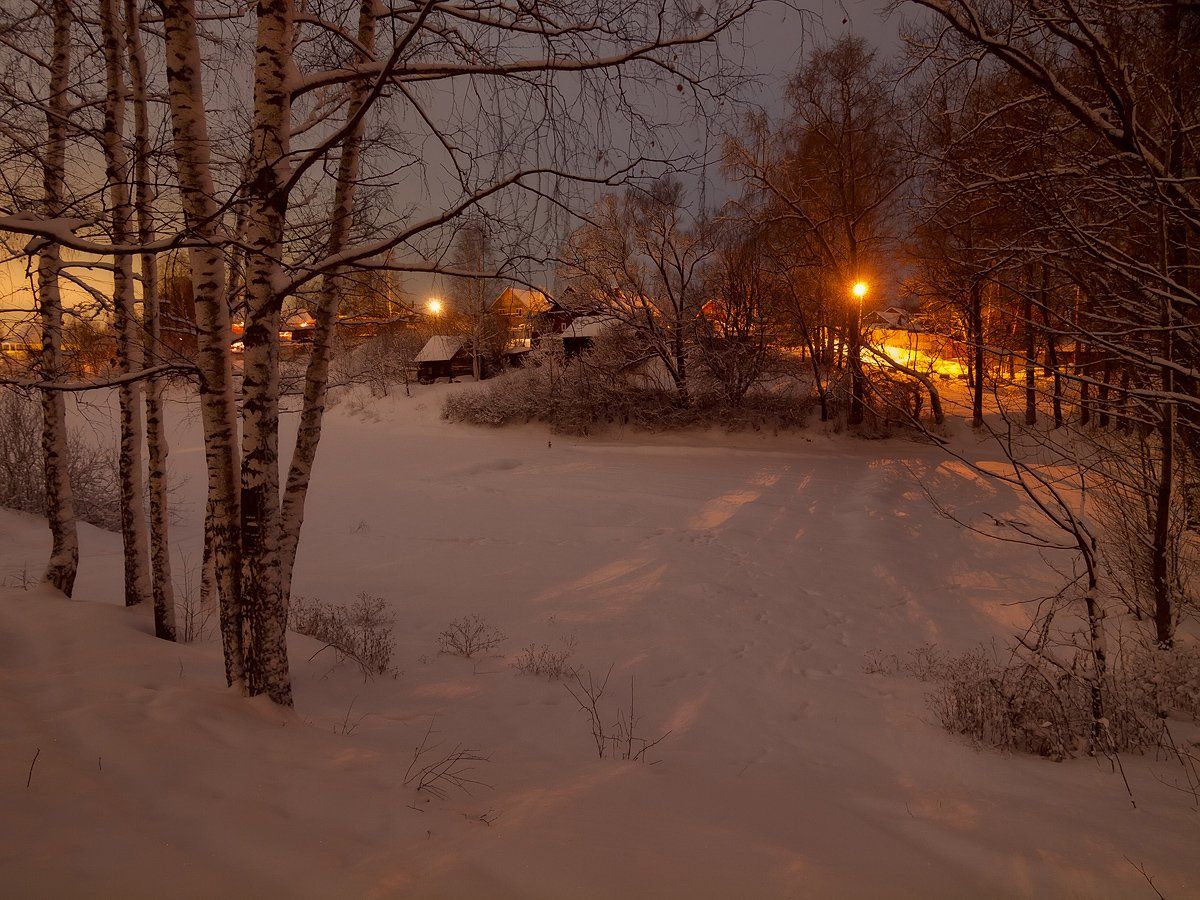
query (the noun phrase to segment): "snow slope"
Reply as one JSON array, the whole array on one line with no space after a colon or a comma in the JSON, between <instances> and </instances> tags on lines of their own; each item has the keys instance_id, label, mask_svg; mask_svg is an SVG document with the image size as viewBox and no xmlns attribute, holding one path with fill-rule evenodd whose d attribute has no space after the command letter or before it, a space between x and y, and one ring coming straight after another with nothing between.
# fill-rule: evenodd
<instances>
[{"instance_id":1,"label":"snow slope","mask_svg":"<svg viewBox=\"0 0 1200 900\"><path fill-rule=\"evenodd\" d=\"M1165 761L1126 760L1137 809L1106 763L1086 759L1060 764L981 751L943 733L926 711L919 682L862 672L863 654L876 649L901 655L929 640L951 651L1009 634L1051 574L1034 552L980 538L935 513L917 485L919 479L965 515L1012 510L1019 501L924 445L820 435L632 435L581 442L534 428L494 431L447 425L436 416L443 391L475 389L467 383L332 409L309 503L294 592L346 601L362 590L386 598L396 611L398 678L365 682L349 667L334 669L312 640L293 635L296 712L240 699L224 689L218 644L171 645L152 639L149 611L121 609L119 537L86 528L77 600L65 601L38 587L22 590L22 571L39 574L49 540L39 519L0 511L0 757L0 883L6 896L121 895L536 897L1153 896L1137 865L1170 897L1200 895L1200 822ZM667 735L647 764L597 759L586 719L561 685L518 675L507 664L525 644L576 638L575 662L612 678L602 705L611 719L634 681L643 735ZM489 786L433 799L401 784L411 756L433 718L438 739L479 749L491 758L474 773ZM194 416L174 405L172 446L185 518L175 527L180 570L199 559L200 447ZM505 657L473 662L437 654L437 635L452 618L477 612L506 631Z\"/></svg>"}]
</instances>

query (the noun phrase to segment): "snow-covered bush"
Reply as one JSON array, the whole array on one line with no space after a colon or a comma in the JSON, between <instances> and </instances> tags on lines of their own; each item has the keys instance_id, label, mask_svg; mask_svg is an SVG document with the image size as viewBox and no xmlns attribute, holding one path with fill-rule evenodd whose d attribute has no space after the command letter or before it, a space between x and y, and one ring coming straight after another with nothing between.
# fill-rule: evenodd
<instances>
[{"instance_id":1,"label":"snow-covered bush","mask_svg":"<svg viewBox=\"0 0 1200 900\"><path fill-rule=\"evenodd\" d=\"M991 649L980 646L957 656L940 657L926 652L913 667L900 668L934 685L927 699L940 724L950 732L965 735L986 746L1062 760L1083 752L1145 752L1171 745L1165 726L1169 717L1186 717L1200 722L1200 652L1193 648L1164 651L1130 642L1113 654L1100 687L1104 710L1098 737L1093 716L1092 682L1082 675L1087 666L1055 664L1037 654L1023 653L1001 661Z\"/></svg>"},{"instance_id":2,"label":"snow-covered bush","mask_svg":"<svg viewBox=\"0 0 1200 900\"><path fill-rule=\"evenodd\" d=\"M1135 652L1129 653L1124 667L1125 681L1133 702L1164 717L1172 716L1189 718L1195 722L1200 722L1200 648L1193 646L1177 646L1169 650L1138 647Z\"/></svg>"},{"instance_id":3,"label":"snow-covered bush","mask_svg":"<svg viewBox=\"0 0 1200 900\"><path fill-rule=\"evenodd\" d=\"M45 515L45 487L41 443L42 418L39 406L33 399L8 389L0 391L0 506L40 515ZM115 449L97 447L73 432L68 436L69 470L75 513L80 520L110 531L120 530L118 462Z\"/></svg>"},{"instance_id":4,"label":"snow-covered bush","mask_svg":"<svg viewBox=\"0 0 1200 900\"><path fill-rule=\"evenodd\" d=\"M812 405L811 399L792 390L749 393L734 404L717 390L701 391L699 383L687 406L682 406L675 388L657 384L652 377L633 374L628 367L621 371L597 351L570 357L544 353L525 368L507 374L481 390L450 393L444 401L443 416L452 421L494 426L536 421L548 424L557 433L589 435L617 425L655 431L719 425L733 431L796 428L803 424Z\"/></svg>"},{"instance_id":5,"label":"snow-covered bush","mask_svg":"<svg viewBox=\"0 0 1200 900\"><path fill-rule=\"evenodd\" d=\"M331 366L330 385L336 388L359 384L366 385L372 397L388 396L392 391L400 389L407 390L415 370L415 358L429 336L422 330L385 326L379 333L360 341L349 341L339 336L335 342Z\"/></svg>"},{"instance_id":6,"label":"snow-covered bush","mask_svg":"<svg viewBox=\"0 0 1200 900\"><path fill-rule=\"evenodd\" d=\"M575 677L578 669L568 663L577 644L574 637L566 637L561 642L561 646L553 647L543 643L539 644L531 643L521 651L510 665L520 674L546 678L552 681Z\"/></svg>"},{"instance_id":7,"label":"snow-covered bush","mask_svg":"<svg viewBox=\"0 0 1200 900\"><path fill-rule=\"evenodd\" d=\"M297 633L311 637L324 645L310 659L329 649L333 650L337 666L349 659L358 666L365 680L380 675L398 676L391 664L395 643L394 634L395 616L384 600L361 591L351 603L339 604L312 598L297 597L292 599L289 612L289 627Z\"/></svg>"},{"instance_id":8,"label":"snow-covered bush","mask_svg":"<svg viewBox=\"0 0 1200 900\"><path fill-rule=\"evenodd\" d=\"M458 656L469 659L494 649L507 639L502 631L477 615L468 615L452 621L448 627L439 634L438 639L439 653Z\"/></svg>"}]
</instances>

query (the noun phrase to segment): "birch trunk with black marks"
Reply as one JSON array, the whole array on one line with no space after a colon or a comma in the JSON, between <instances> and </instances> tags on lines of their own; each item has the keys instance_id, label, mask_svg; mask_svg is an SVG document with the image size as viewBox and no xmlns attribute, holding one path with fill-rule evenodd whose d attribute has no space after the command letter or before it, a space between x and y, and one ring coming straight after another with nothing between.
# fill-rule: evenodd
<instances>
[{"instance_id":1,"label":"birch trunk with black marks","mask_svg":"<svg viewBox=\"0 0 1200 900\"><path fill-rule=\"evenodd\" d=\"M220 603L220 626L228 684L245 690L240 567L237 420L230 345L230 325L224 259L219 248L219 216L214 187L194 1L190 0L162 0L166 66L174 152L182 207L188 232L205 242L189 249L197 325L197 359L207 471L213 564Z\"/></svg>"},{"instance_id":2,"label":"birch trunk with black marks","mask_svg":"<svg viewBox=\"0 0 1200 900\"><path fill-rule=\"evenodd\" d=\"M285 604L290 600L292 576L304 517L305 500L321 436L327 394L333 327L340 304L342 291L338 268L324 274L315 310L312 347L306 371L302 411L281 508L281 591ZM328 243L328 252L332 257L344 249L352 222L365 123L361 120L343 140L339 161ZM358 26L359 61L365 63L375 44L376 21L374 0L361 0ZM358 81L353 88L346 116L351 119L358 115L367 97L369 86L365 81Z\"/></svg>"},{"instance_id":3,"label":"birch trunk with black marks","mask_svg":"<svg viewBox=\"0 0 1200 900\"><path fill-rule=\"evenodd\" d=\"M175 602L171 575L167 465L168 449L162 403L162 379L152 375L145 384L145 413L150 511L151 576L155 630L157 638L176 640ZM148 245L155 235L153 214L156 197L150 170L150 141L146 59L141 36L140 12L137 0L124 0L127 51L134 116L134 176L136 189L135 206L139 244ZM143 319L150 366L165 361L161 333L157 255L149 252L140 254Z\"/></svg>"},{"instance_id":4,"label":"birch trunk with black marks","mask_svg":"<svg viewBox=\"0 0 1200 900\"><path fill-rule=\"evenodd\" d=\"M44 579L67 596L71 596L78 567L79 548L69 471L65 395L60 391L44 390L41 395L43 464L45 477L46 513L52 537L52 547ZM69 106L68 96L71 46L71 14L66 0L54 0L51 7L53 39L47 112L47 141L43 159L43 212L49 218L62 216L64 201L64 172ZM38 252L37 296L42 345L40 364L42 378L50 382L61 375L62 321L63 314L59 282L61 251L57 244L47 240Z\"/></svg>"},{"instance_id":5,"label":"birch trunk with black marks","mask_svg":"<svg viewBox=\"0 0 1200 900\"><path fill-rule=\"evenodd\" d=\"M286 641L287 610L281 575L281 525L278 447L279 405L279 333L283 296L282 250L287 201L290 106L289 74L292 28L290 0L260 0L257 7L257 47L254 80L254 108L246 218L246 325L243 339L241 503L243 642L247 689L250 695L266 694L278 704L292 705Z\"/></svg>"},{"instance_id":6,"label":"birch trunk with black marks","mask_svg":"<svg viewBox=\"0 0 1200 900\"><path fill-rule=\"evenodd\" d=\"M119 410L119 471L120 513L124 563L124 592L126 605L136 605L149 599L148 544L143 492L142 425L142 393L140 381L127 381L118 386ZM125 109L127 95L123 29L116 0L100 0L100 22L106 77L103 145L108 196L111 213L111 239L117 246L129 243L132 233L132 208L129 195L129 160L124 141ZM117 341L117 363L122 375L142 369L143 354L140 327L136 314L132 253L114 254L113 315Z\"/></svg>"}]
</instances>

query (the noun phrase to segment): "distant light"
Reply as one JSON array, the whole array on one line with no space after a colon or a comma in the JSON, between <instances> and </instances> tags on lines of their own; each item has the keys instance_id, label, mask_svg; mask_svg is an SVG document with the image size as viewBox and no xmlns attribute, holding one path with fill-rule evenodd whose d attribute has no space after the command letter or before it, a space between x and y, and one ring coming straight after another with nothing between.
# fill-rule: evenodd
<instances>
[{"instance_id":1,"label":"distant light","mask_svg":"<svg viewBox=\"0 0 1200 900\"><path fill-rule=\"evenodd\" d=\"M442 312L443 306L442 301L437 298L433 298L428 301L427 308L430 314L437 316Z\"/></svg>"},{"instance_id":2,"label":"distant light","mask_svg":"<svg viewBox=\"0 0 1200 900\"><path fill-rule=\"evenodd\" d=\"M852 294L861 301L867 294L868 290L868 284L864 281L856 281L852 287Z\"/></svg>"}]
</instances>

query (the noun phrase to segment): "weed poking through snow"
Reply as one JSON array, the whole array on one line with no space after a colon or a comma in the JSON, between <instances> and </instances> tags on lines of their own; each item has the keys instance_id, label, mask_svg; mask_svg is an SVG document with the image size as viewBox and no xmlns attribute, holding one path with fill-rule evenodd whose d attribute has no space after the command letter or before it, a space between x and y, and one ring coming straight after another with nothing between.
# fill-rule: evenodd
<instances>
[{"instance_id":1,"label":"weed poking through snow","mask_svg":"<svg viewBox=\"0 0 1200 900\"><path fill-rule=\"evenodd\" d=\"M382 675L399 676L391 663L394 646L395 616L384 600L361 591L352 603L346 604L326 602L319 599L298 597L293 599L289 613L289 627L295 632L312 637L324 645L310 656L310 661L328 650L333 650L336 666L350 660L360 668L364 681Z\"/></svg>"},{"instance_id":2,"label":"weed poking through snow","mask_svg":"<svg viewBox=\"0 0 1200 900\"><path fill-rule=\"evenodd\" d=\"M438 635L438 647L440 653L470 659L495 649L507 639L506 635L499 629L477 615L468 615L452 621L448 627Z\"/></svg>"},{"instance_id":3,"label":"weed poking through snow","mask_svg":"<svg viewBox=\"0 0 1200 900\"><path fill-rule=\"evenodd\" d=\"M603 680L597 680L589 669L582 673L576 670L571 673L571 679L563 685L587 716L595 747L599 758L620 759L641 762L647 761L647 753L665 739L672 732L668 731L653 740L640 736L637 732L641 718L636 709L634 677L630 678L629 708L618 707L615 722L607 727L604 723L600 707L600 702L605 692L612 670L611 664Z\"/></svg>"}]
</instances>

